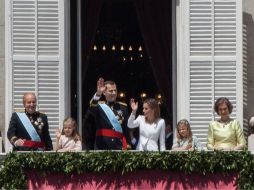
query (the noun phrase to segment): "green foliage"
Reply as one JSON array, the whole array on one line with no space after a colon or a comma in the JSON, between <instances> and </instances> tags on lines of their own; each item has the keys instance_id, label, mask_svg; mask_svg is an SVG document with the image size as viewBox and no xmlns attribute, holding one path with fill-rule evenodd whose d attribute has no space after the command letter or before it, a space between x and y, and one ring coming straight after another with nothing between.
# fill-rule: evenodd
<instances>
[{"instance_id":1,"label":"green foliage","mask_svg":"<svg viewBox=\"0 0 254 190\"><path fill-rule=\"evenodd\" d=\"M239 174L238 185L239 189L253 189L254 185L254 161L253 156L247 152L222 152L218 151L212 152L198 152L194 151L184 152L130 152L126 151L118 152L104 151L106 152L58 153L43 153L39 152L21 153L12 152L7 155L0 170L0 188L9 189L27 189L27 179L24 171L35 170L44 175L48 173L63 173L67 175L71 173L83 173L92 172L99 173L120 171L122 174L138 170L146 170L153 169L177 171L188 173L196 172L205 175L209 173L222 173L226 175L231 172L238 172Z\"/></svg>"}]
</instances>

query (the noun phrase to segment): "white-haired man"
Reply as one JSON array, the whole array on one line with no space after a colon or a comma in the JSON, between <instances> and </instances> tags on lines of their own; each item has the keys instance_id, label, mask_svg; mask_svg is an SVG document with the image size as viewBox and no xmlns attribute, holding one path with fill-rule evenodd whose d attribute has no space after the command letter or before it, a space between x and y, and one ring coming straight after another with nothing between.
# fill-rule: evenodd
<instances>
[{"instance_id":1,"label":"white-haired man","mask_svg":"<svg viewBox=\"0 0 254 190\"><path fill-rule=\"evenodd\" d=\"M37 111L36 110L36 102L37 100L35 94L30 92L24 94L23 99L23 104L25 109L24 112L14 112L12 115L7 133L7 137L13 146L13 150L19 151L40 150L52 150L53 148L51 139L49 133L48 120L46 115Z\"/></svg>"}]
</instances>

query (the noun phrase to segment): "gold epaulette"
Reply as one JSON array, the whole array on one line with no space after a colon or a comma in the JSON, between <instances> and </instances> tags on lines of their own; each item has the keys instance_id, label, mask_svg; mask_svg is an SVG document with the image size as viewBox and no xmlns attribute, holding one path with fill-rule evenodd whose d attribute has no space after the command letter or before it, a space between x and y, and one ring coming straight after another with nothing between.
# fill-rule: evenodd
<instances>
[{"instance_id":1,"label":"gold epaulette","mask_svg":"<svg viewBox=\"0 0 254 190\"><path fill-rule=\"evenodd\" d=\"M126 103L118 101L117 103L121 104L122 105L127 107L128 105Z\"/></svg>"},{"instance_id":2,"label":"gold epaulette","mask_svg":"<svg viewBox=\"0 0 254 190\"><path fill-rule=\"evenodd\" d=\"M102 104L106 102L104 101L99 101L95 103L92 102L94 101L90 101L90 107L94 107L98 105L98 104Z\"/></svg>"},{"instance_id":3,"label":"gold epaulette","mask_svg":"<svg viewBox=\"0 0 254 190\"><path fill-rule=\"evenodd\" d=\"M14 109L14 112L23 113L25 113L25 109ZM40 114L45 114L45 112L35 111L35 113Z\"/></svg>"},{"instance_id":4,"label":"gold epaulette","mask_svg":"<svg viewBox=\"0 0 254 190\"><path fill-rule=\"evenodd\" d=\"M22 113L26 112L25 111L24 107L23 109L14 109L14 112L18 112Z\"/></svg>"},{"instance_id":5,"label":"gold epaulette","mask_svg":"<svg viewBox=\"0 0 254 190\"><path fill-rule=\"evenodd\" d=\"M45 112L37 111L35 111L39 114L47 114Z\"/></svg>"}]
</instances>

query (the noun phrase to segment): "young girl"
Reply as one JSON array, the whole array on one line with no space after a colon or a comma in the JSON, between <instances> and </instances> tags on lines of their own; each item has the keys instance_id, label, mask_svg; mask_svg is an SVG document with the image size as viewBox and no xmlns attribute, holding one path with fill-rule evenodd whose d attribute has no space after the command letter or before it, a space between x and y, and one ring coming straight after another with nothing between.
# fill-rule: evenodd
<instances>
[{"instance_id":1,"label":"young girl","mask_svg":"<svg viewBox=\"0 0 254 190\"><path fill-rule=\"evenodd\" d=\"M189 122L185 119L183 119L179 121L177 125L177 141L173 144L172 149L173 150L192 150L196 149L198 150L202 150L202 145L197 138L197 137L192 135L192 133Z\"/></svg>"},{"instance_id":2,"label":"young girl","mask_svg":"<svg viewBox=\"0 0 254 190\"><path fill-rule=\"evenodd\" d=\"M56 130L56 151L62 152L69 151L81 151L82 149L80 136L76 130L76 126L77 126L76 122L73 118L69 117L63 120L63 126L62 135L59 129Z\"/></svg>"},{"instance_id":3,"label":"young girl","mask_svg":"<svg viewBox=\"0 0 254 190\"><path fill-rule=\"evenodd\" d=\"M135 99L131 99L130 103L131 109L132 107L132 112L128 120L128 127L130 128L134 128L139 127L139 140L137 145L136 150L145 151L159 151L157 150L164 151L165 149L165 120L160 118L160 109L158 103L155 99L146 99L143 104L143 111L144 115L140 115L135 119L136 112L138 108L138 103L133 100Z\"/></svg>"}]
</instances>

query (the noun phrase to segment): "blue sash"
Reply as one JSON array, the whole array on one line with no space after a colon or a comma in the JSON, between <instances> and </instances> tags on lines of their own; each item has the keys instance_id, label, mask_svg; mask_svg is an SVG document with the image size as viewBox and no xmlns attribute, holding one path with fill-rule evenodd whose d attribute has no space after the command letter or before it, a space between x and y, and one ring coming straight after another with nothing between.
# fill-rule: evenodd
<instances>
[{"instance_id":1,"label":"blue sash","mask_svg":"<svg viewBox=\"0 0 254 190\"><path fill-rule=\"evenodd\" d=\"M16 113L21 121L26 130L33 141L39 141L39 142L41 141L40 137L32 124L31 121L30 121L25 113L21 113L17 112Z\"/></svg>"},{"instance_id":2,"label":"blue sash","mask_svg":"<svg viewBox=\"0 0 254 190\"><path fill-rule=\"evenodd\" d=\"M99 104L99 105L102 109L106 115L114 129L119 132L122 133L122 128L120 124L112 110L111 110L109 106L104 103L103 104Z\"/></svg>"}]
</instances>

